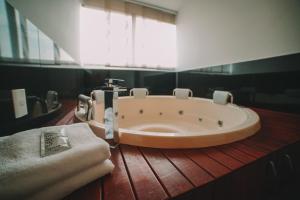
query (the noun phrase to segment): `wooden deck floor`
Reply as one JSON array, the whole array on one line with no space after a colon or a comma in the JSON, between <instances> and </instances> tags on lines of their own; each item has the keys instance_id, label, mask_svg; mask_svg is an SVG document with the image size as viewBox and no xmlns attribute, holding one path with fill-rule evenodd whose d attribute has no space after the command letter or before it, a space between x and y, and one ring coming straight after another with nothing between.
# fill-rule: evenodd
<instances>
[{"instance_id":1,"label":"wooden deck floor","mask_svg":"<svg viewBox=\"0 0 300 200\"><path fill-rule=\"evenodd\" d=\"M85 186L65 198L69 200L79 199L126 200L136 199L141 200L147 199L151 200L172 198L177 199L186 199L196 197L200 199L217 199L218 195L227 195L235 191L231 188L227 187L235 181L235 186L234 190L240 190L242 196L245 185L241 183L246 180L244 176L228 176L247 169L245 167L269 156L273 153L300 140L300 116L259 109L253 109L261 116L262 128L258 134L242 141L215 147L194 149L178 150L173 150L144 148L126 145L120 145L118 148L110 150L112 154L111 159L115 165L115 169L111 175L108 175ZM66 116L59 120L53 123L58 125L73 123L73 110L66 115ZM255 182L255 176L248 172L247 182L251 179ZM235 195L234 199L243 199ZM218 183L223 186L217 187Z\"/></svg>"}]
</instances>

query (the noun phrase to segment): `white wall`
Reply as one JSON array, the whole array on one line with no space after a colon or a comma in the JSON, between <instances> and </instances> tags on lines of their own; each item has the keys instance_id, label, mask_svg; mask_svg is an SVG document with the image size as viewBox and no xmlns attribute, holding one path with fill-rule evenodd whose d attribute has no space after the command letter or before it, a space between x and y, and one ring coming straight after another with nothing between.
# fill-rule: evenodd
<instances>
[{"instance_id":1,"label":"white wall","mask_svg":"<svg viewBox=\"0 0 300 200\"><path fill-rule=\"evenodd\" d=\"M177 19L177 32L178 64L180 69L203 67L233 63L296 53L300 52L300 0L199 0L185 0L179 12Z\"/></svg>"},{"instance_id":2,"label":"white wall","mask_svg":"<svg viewBox=\"0 0 300 200\"><path fill-rule=\"evenodd\" d=\"M80 57L79 40L79 28L80 6L80 0L7 0L10 4L20 11L21 15L26 17L42 31L52 39L69 54L73 58L78 62Z\"/></svg>"}]
</instances>

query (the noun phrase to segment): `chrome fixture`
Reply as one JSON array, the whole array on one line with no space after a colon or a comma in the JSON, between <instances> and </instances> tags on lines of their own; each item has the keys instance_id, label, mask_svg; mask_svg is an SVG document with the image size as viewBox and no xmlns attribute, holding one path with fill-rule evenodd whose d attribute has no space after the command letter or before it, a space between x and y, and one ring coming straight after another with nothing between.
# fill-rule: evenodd
<instances>
[{"instance_id":1,"label":"chrome fixture","mask_svg":"<svg viewBox=\"0 0 300 200\"><path fill-rule=\"evenodd\" d=\"M113 113L115 113L111 116L113 116L113 121L112 119L113 125L113 138L114 142L118 144L119 142L119 137L118 118L118 104L117 99L118 101L119 92L123 92L127 91L127 88L123 86L120 85L120 83L124 83L125 81L121 79L116 79L108 78L110 79L105 79L105 86L106 86L103 90L106 92L111 92L113 93L112 104Z\"/></svg>"},{"instance_id":2,"label":"chrome fixture","mask_svg":"<svg viewBox=\"0 0 300 200\"><path fill-rule=\"evenodd\" d=\"M79 111L82 107L84 110L84 114L87 121L90 120L91 114L92 102L91 97L81 94L78 96L77 103L77 111Z\"/></svg>"},{"instance_id":3,"label":"chrome fixture","mask_svg":"<svg viewBox=\"0 0 300 200\"><path fill-rule=\"evenodd\" d=\"M110 79L105 79L105 83L106 87L113 88L117 88L115 87L120 88L126 89L125 91L127 91L127 89L124 87L120 85L120 83L124 83L125 81L122 79L118 79L108 78Z\"/></svg>"}]
</instances>

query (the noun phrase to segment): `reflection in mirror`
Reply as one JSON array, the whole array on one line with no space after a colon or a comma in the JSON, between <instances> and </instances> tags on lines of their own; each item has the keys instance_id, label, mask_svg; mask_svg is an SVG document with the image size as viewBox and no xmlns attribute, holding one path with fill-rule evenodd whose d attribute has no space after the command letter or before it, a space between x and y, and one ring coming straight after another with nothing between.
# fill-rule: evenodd
<instances>
[{"instance_id":1,"label":"reflection in mirror","mask_svg":"<svg viewBox=\"0 0 300 200\"><path fill-rule=\"evenodd\" d=\"M40 59L41 63L50 64L54 64L54 44L52 40L47 36L44 33L40 32L39 33L39 39Z\"/></svg>"},{"instance_id":2,"label":"reflection in mirror","mask_svg":"<svg viewBox=\"0 0 300 200\"><path fill-rule=\"evenodd\" d=\"M59 48L59 51L58 49L59 53L61 62L62 61L69 63L73 63L74 61L72 57L61 48Z\"/></svg>"},{"instance_id":3,"label":"reflection in mirror","mask_svg":"<svg viewBox=\"0 0 300 200\"><path fill-rule=\"evenodd\" d=\"M17 43L19 48L18 49L19 52L18 53L20 59L28 59L28 42L27 40L25 31L26 31L25 19L21 17L20 16L18 11L16 10L14 10L15 12L16 27L17 37Z\"/></svg>"},{"instance_id":4,"label":"reflection in mirror","mask_svg":"<svg viewBox=\"0 0 300 200\"><path fill-rule=\"evenodd\" d=\"M30 60L32 62L39 62L39 42L38 40L39 36L37 27L28 20L26 19L26 33L28 40L27 38L28 44L28 60Z\"/></svg>"},{"instance_id":5,"label":"reflection in mirror","mask_svg":"<svg viewBox=\"0 0 300 200\"><path fill-rule=\"evenodd\" d=\"M8 17L6 6L7 5L4 0L0 0L0 40L1 38L0 47L0 54L1 58L12 58L12 46L10 33L8 27Z\"/></svg>"},{"instance_id":6,"label":"reflection in mirror","mask_svg":"<svg viewBox=\"0 0 300 200\"><path fill-rule=\"evenodd\" d=\"M75 64L75 61L61 48L50 38L46 34L41 31L31 22L27 19L23 17L21 13L17 10L12 7L9 3L4 0L0 0L0 62L7 63L41 64L52 65L71 64Z\"/></svg>"},{"instance_id":7,"label":"reflection in mirror","mask_svg":"<svg viewBox=\"0 0 300 200\"><path fill-rule=\"evenodd\" d=\"M232 72L232 65L230 64L226 65L222 65L210 67L201 68L192 70L189 72L193 73L214 74L230 75Z\"/></svg>"},{"instance_id":8,"label":"reflection in mirror","mask_svg":"<svg viewBox=\"0 0 300 200\"><path fill-rule=\"evenodd\" d=\"M220 65L194 69L190 70L186 70L186 72L195 74L199 74L230 75L255 74L262 73L284 72L291 71L298 71L299 69L300 57L300 53L296 53L298 54L293 54L275 57L256 60L244 62L230 64Z\"/></svg>"}]
</instances>

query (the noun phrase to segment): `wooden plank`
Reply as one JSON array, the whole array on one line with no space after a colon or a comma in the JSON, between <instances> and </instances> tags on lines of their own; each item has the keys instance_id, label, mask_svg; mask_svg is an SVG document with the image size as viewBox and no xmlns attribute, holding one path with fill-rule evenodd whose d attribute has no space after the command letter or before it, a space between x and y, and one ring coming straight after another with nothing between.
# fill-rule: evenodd
<instances>
[{"instance_id":1,"label":"wooden plank","mask_svg":"<svg viewBox=\"0 0 300 200\"><path fill-rule=\"evenodd\" d=\"M137 147L125 145L121 145L120 148L124 158L125 162L126 165L129 172L129 175L132 181L135 193L138 199L149 200L165 199L169 198L166 192L162 186L159 182L151 169L147 163L143 156L137 148Z\"/></svg>"},{"instance_id":2,"label":"wooden plank","mask_svg":"<svg viewBox=\"0 0 300 200\"><path fill-rule=\"evenodd\" d=\"M300 130L298 129L299 130L285 128L280 126L281 127L277 127L269 124L263 124L262 130L264 130L267 134L268 132L268 136L280 141L284 142L287 144L294 143L294 142L299 140L300 138Z\"/></svg>"},{"instance_id":3,"label":"wooden plank","mask_svg":"<svg viewBox=\"0 0 300 200\"><path fill-rule=\"evenodd\" d=\"M196 164L189 158L184 154L182 150L175 150L167 149L169 150L164 149L163 151L162 149L163 154L175 165L177 169L181 171L182 174L193 183L193 185L197 187L202 186L214 180L214 178L208 173Z\"/></svg>"},{"instance_id":4,"label":"wooden plank","mask_svg":"<svg viewBox=\"0 0 300 200\"><path fill-rule=\"evenodd\" d=\"M223 176L231 171L230 169L222 165L211 158L204 153L199 149L190 149L184 151L186 155L201 167L211 174L212 175L217 178Z\"/></svg>"},{"instance_id":5,"label":"wooden plank","mask_svg":"<svg viewBox=\"0 0 300 200\"><path fill-rule=\"evenodd\" d=\"M193 189L194 186L175 168L172 164L159 150L151 148L140 148L140 149L143 154L160 181L171 197L174 197Z\"/></svg>"},{"instance_id":6,"label":"wooden plank","mask_svg":"<svg viewBox=\"0 0 300 200\"><path fill-rule=\"evenodd\" d=\"M256 108L251 108L255 111L256 111L263 120L269 122L274 123L275 120L278 123L280 123L293 126L295 127L300 120L300 115L298 114L287 113L275 111L268 110Z\"/></svg>"},{"instance_id":7,"label":"wooden plank","mask_svg":"<svg viewBox=\"0 0 300 200\"><path fill-rule=\"evenodd\" d=\"M75 109L76 103L76 101L70 100L62 100L62 106L60 114L53 119L44 124L43 126L51 126L55 125L71 111L74 109Z\"/></svg>"},{"instance_id":8,"label":"wooden plank","mask_svg":"<svg viewBox=\"0 0 300 200\"><path fill-rule=\"evenodd\" d=\"M258 113L261 117L262 124L262 128L258 134L245 140L226 145L204 149L184 150L157 150L141 148L142 154L137 147L121 145L121 152L112 155L112 159L116 166L117 172L110 176L105 177L103 181L103 193L101 194L99 183L91 183L70 195L68 199L99 199L102 195L104 200L111 199L166 199L170 197L182 198L199 199L205 197L196 195L203 188L207 188L206 197L211 200L212 187L207 187L211 182L214 187L214 198L218 199L231 198L229 199L240 198L239 194L232 195L236 189L248 192L249 181L253 182L250 190L253 195L246 195L241 198L252 199L260 191L257 191L257 179L264 174L258 176L256 173L264 173L264 167L254 163L246 174L244 172L238 175L235 173L229 176L223 176L231 172L241 172L246 168L236 171L235 170L245 164L255 162L258 158L263 158L287 145L294 143L300 140L300 129L298 125L300 121L300 116L296 116L269 111L259 110ZM73 115L68 111L68 117L58 120L60 124L68 124L73 123ZM243 189L242 182L248 182ZM118 188L118 192L113 191ZM238 189L236 185L240 186Z\"/></svg>"},{"instance_id":9,"label":"wooden plank","mask_svg":"<svg viewBox=\"0 0 300 200\"><path fill-rule=\"evenodd\" d=\"M220 179L219 179L215 182L214 193L214 199L217 200L226 199L237 200L241 199L243 186L240 176L234 175L236 174L231 174L230 176L226 176ZM203 152L216 161L221 164L234 171L235 170L245 165L241 162L235 159L213 147L210 148L207 148L203 149Z\"/></svg>"},{"instance_id":10,"label":"wooden plank","mask_svg":"<svg viewBox=\"0 0 300 200\"><path fill-rule=\"evenodd\" d=\"M217 147L218 149L226 154L227 154L242 162L246 164L253 162L257 159L256 158L235 148L234 148L229 145L222 145L224 146L219 146Z\"/></svg>"},{"instance_id":11,"label":"wooden plank","mask_svg":"<svg viewBox=\"0 0 300 200\"><path fill-rule=\"evenodd\" d=\"M73 110L71 111L65 115L62 119L57 122L56 125L66 125L67 124L73 119L74 115L74 111Z\"/></svg>"},{"instance_id":12,"label":"wooden plank","mask_svg":"<svg viewBox=\"0 0 300 200\"><path fill-rule=\"evenodd\" d=\"M234 142L236 143L231 143L230 146L232 146L232 147L237 149L245 153L258 159L259 158L266 156L269 153L264 150L260 148L249 146L246 145L240 142Z\"/></svg>"},{"instance_id":13,"label":"wooden plank","mask_svg":"<svg viewBox=\"0 0 300 200\"><path fill-rule=\"evenodd\" d=\"M275 143L277 142L271 141L271 138L263 138L265 139L259 138L251 138L242 141L244 144L252 146L256 146L266 150L266 151L273 152L271 151L276 151L281 148L285 146L286 145Z\"/></svg>"},{"instance_id":14,"label":"wooden plank","mask_svg":"<svg viewBox=\"0 0 300 200\"><path fill-rule=\"evenodd\" d=\"M281 148L281 147L286 145L289 143L285 140L281 140L273 136L275 135L269 133L271 132L267 130L263 127L260 131L259 134L253 136L248 139L250 139L254 141L260 141L264 143L270 143L270 145L272 145L276 148ZM289 140L290 142L290 139Z\"/></svg>"},{"instance_id":15,"label":"wooden plank","mask_svg":"<svg viewBox=\"0 0 300 200\"><path fill-rule=\"evenodd\" d=\"M277 136L273 135L277 132L278 132L278 129L277 129L270 131L270 129L267 129L265 125L263 123L263 126L257 135L255 135L243 141L245 143L249 145L259 146L260 147L267 150L271 151L275 151L280 149L287 145L293 141L295 141L295 137L291 137L291 135L287 133L289 133L289 131L283 132Z\"/></svg>"},{"instance_id":16,"label":"wooden plank","mask_svg":"<svg viewBox=\"0 0 300 200\"><path fill-rule=\"evenodd\" d=\"M243 166L243 163L237 160L226 154L225 154L217 149L212 147L213 148L206 148L202 150L208 155L208 156L222 164L232 170L238 169L239 168Z\"/></svg>"},{"instance_id":17,"label":"wooden plank","mask_svg":"<svg viewBox=\"0 0 300 200\"><path fill-rule=\"evenodd\" d=\"M74 123L74 118L75 112L74 111L70 111L73 112L73 117L72 115L67 123L68 125L71 124L76 123L75 121Z\"/></svg>"},{"instance_id":18,"label":"wooden plank","mask_svg":"<svg viewBox=\"0 0 300 200\"><path fill-rule=\"evenodd\" d=\"M111 160L115 166L115 168L112 174L108 176L105 177L103 183L103 200L118 200L123 199L130 200L134 200L135 198L134 194L126 168L120 151L119 148L115 148L117 149L111 149ZM118 192L115 191L118 190Z\"/></svg>"}]
</instances>

